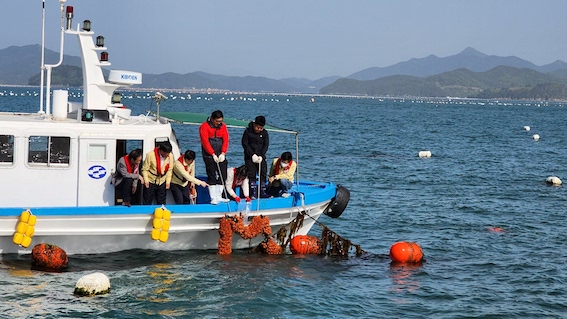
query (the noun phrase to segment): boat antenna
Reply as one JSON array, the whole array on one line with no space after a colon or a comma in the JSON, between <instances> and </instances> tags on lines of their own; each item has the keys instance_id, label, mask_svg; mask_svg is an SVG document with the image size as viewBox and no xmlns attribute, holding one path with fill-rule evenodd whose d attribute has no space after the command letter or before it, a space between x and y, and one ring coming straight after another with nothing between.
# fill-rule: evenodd
<instances>
[{"instance_id":1,"label":"boat antenna","mask_svg":"<svg viewBox=\"0 0 567 319\"><path fill-rule=\"evenodd\" d=\"M44 104L44 73L45 69L44 62L44 57L45 51L44 53L45 45L45 0L43 0L42 3L42 21L41 44L41 49L40 82L40 108L39 113L43 114L44 112L43 108Z\"/></svg>"},{"instance_id":2,"label":"boat antenna","mask_svg":"<svg viewBox=\"0 0 567 319\"><path fill-rule=\"evenodd\" d=\"M57 64L44 65L44 67L47 71L46 78L47 76L46 82L47 80L46 87L46 103L45 107L46 111L46 115L50 113L49 109L51 100L50 92L51 80L51 73L53 68L60 66L63 60L64 52L63 53L64 47L65 23L65 17L70 21L73 17L73 6L68 6L65 14L65 5L66 0L59 0L60 4L61 16L61 24L60 47L60 58ZM70 28L71 22L66 25Z\"/></svg>"}]
</instances>

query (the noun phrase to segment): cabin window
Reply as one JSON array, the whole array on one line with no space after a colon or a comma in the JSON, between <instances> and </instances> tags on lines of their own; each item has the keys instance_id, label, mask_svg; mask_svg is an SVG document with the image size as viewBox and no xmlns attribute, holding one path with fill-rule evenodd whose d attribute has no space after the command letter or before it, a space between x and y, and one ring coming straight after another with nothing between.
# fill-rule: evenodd
<instances>
[{"instance_id":1,"label":"cabin window","mask_svg":"<svg viewBox=\"0 0 567 319\"><path fill-rule=\"evenodd\" d=\"M91 161L103 161L107 159L107 155L106 146L105 144L89 144L88 153L88 160Z\"/></svg>"},{"instance_id":2,"label":"cabin window","mask_svg":"<svg viewBox=\"0 0 567 319\"><path fill-rule=\"evenodd\" d=\"M130 153L132 151L136 149L144 150L143 149L143 140L116 140L116 163L123 156Z\"/></svg>"},{"instance_id":3,"label":"cabin window","mask_svg":"<svg viewBox=\"0 0 567 319\"><path fill-rule=\"evenodd\" d=\"M14 143L14 136L12 135L0 135L0 163L13 163Z\"/></svg>"},{"instance_id":4,"label":"cabin window","mask_svg":"<svg viewBox=\"0 0 567 319\"><path fill-rule=\"evenodd\" d=\"M46 136L29 136L28 162L32 164L47 164L48 166L55 165L68 165L70 156L70 137Z\"/></svg>"},{"instance_id":5,"label":"cabin window","mask_svg":"<svg viewBox=\"0 0 567 319\"><path fill-rule=\"evenodd\" d=\"M165 137L159 137L155 139L155 147L159 147L160 144L164 143L169 141L169 138Z\"/></svg>"}]
</instances>

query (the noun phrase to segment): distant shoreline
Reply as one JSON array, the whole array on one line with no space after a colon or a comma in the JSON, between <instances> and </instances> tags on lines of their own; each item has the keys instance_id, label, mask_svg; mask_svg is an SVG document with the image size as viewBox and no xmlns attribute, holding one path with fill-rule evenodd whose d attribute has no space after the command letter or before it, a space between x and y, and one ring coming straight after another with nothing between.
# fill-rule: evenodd
<instances>
[{"instance_id":1,"label":"distant shoreline","mask_svg":"<svg viewBox=\"0 0 567 319\"><path fill-rule=\"evenodd\" d=\"M122 88L117 91L132 92L165 92L172 93L195 94L235 95L270 96L289 96L321 98L336 98L359 99L396 100L410 100L414 99L419 100L442 101L485 101L489 102L508 101L513 101L557 103L567 103L567 100L554 100L556 99L544 100L518 99L517 100L500 98L489 99L458 97L434 97L412 96L379 96L357 95L331 94L309 93L292 93L262 92L234 91L214 89L181 89L159 88ZM36 88L39 90L40 86L24 85L16 85L0 84L0 88ZM69 89L82 90L82 87L52 86L53 89Z\"/></svg>"}]
</instances>

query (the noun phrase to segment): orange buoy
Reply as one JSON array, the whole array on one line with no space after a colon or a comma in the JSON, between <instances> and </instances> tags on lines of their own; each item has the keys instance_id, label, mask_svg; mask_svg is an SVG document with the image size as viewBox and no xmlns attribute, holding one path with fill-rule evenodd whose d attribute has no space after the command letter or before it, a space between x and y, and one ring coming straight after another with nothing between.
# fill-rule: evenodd
<instances>
[{"instance_id":1,"label":"orange buoy","mask_svg":"<svg viewBox=\"0 0 567 319\"><path fill-rule=\"evenodd\" d=\"M391 246L390 251L390 257L394 262L411 263L417 263L422 261L423 257L423 253L420 246L414 242L396 242Z\"/></svg>"},{"instance_id":2,"label":"orange buoy","mask_svg":"<svg viewBox=\"0 0 567 319\"><path fill-rule=\"evenodd\" d=\"M491 232L500 233L504 232L504 229L499 227L490 227L487 229Z\"/></svg>"},{"instance_id":3,"label":"orange buoy","mask_svg":"<svg viewBox=\"0 0 567 319\"><path fill-rule=\"evenodd\" d=\"M290 242L290 249L293 254L321 254L321 243L319 238L313 236L303 235L299 235L292 238Z\"/></svg>"},{"instance_id":4,"label":"orange buoy","mask_svg":"<svg viewBox=\"0 0 567 319\"><path fill-rule=\"evenodd\" d=\"M66 252L58 246L44 243L42 243L35 246L34 247L31 254L32 262L32 266L42 269L49 269L58 270L62 269L66 267L68 262L68 258Z\"/></svg>"}]
</instances>

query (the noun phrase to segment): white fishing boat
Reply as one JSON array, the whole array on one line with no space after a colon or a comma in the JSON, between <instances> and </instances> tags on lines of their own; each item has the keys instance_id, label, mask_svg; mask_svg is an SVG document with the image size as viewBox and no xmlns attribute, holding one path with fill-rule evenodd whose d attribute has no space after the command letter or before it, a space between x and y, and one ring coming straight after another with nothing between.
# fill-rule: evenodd
<instances>
[{"instance_id":1,"label":"white fishing boat","mask_svg":"<svg viewBox=\"0 0 567 319\"><path fill-rule=\"evenodd\" d=\"M122 206L110 181L118 160L132 148L143 148L143 155L152 150L161 142L170 141L175 159L181 154L171 122L175 121L189 124L201 124L206 117L193 114L167 113L133 117L130 110L120 103L115 92L119 88L142 83L142 73L112 69L106 81L101 68L110 66L103 37L95 38L87 19L81 27L72 28L73 8L64 6L65 0L59 0L61 7L61 61L54 65L45 65L43 61L41 94L37 113L0 112L0 173L4 180L0 208L0 253L30 253L35 244L47 243L59 246L69 254L105 253L133 249L176 250L199 249L217 249L219 240L219 222L224 216L242 213L244 208L234 201L214 205L210 204L207 190L199 187L198 202L194 205L175 205L170 194L165 205L142 205ZM252 199L245 221L249 221L255 216L267 216L274 234L282 227L290 228L290 223L300 215L304 224L298 225L296 235L307 234L318 218L324 213L332 217L338 217L348 204L348 190L329 182L296 181L289 198ZM82 60L84 98L82 103L69 102L67 90L50 90L51 70L61 64L63 57L63 38L74 35L78 39ZM233 236L232 249L252 248L265 239L259 236L250 240ZM226 126L244 128L249 122L225 119ZM297 133L266 126L266 129L288 133ZM157 229L168 236L153 236ZM10 109L10 105L1 105L2 110ZM159 102L161 96L157 93L155 98ZM46 81L44 98L44 72ZM169 227L160 226L166 221Z\"/></svg>"}]
</instances>

